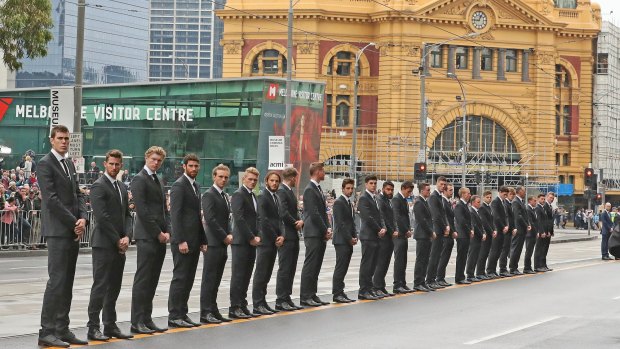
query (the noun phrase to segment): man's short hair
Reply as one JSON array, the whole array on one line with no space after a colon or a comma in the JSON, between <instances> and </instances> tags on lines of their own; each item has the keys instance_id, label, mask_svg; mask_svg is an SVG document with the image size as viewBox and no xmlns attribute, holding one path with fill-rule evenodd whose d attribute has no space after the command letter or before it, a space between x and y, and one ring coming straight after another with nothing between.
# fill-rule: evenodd
<instances>
[{"instance_id":1,"label":"man's short hair","mask_svg":"<svg viewBox=\"0 0 620 349\"><path fill-rule=\"evenodd\" d=\"M121 164L123 160L123 154L120 150L114 149L112 149L107 152L105 156L105 162L108 162L109 158L112 157L120 160Z\"/></svg>"},{"instance_id":2,"label":"man's short hair","mask_svg":"<svg viewBox=\"0 0 620 349\"><path fill-rule=\"evenodd\" d=\"M545 194L541 193L539 194L538 194L537 198L545 197Z\"/></svg>"},{"instance_id":3,"label":"man's short hair","mask_svg":"<svg viewBox=\"0 0 620 349\"><path fill-rule=\"evenodd\" d=\"M309 170L310 176L312 176L319 170L323 169L324 167L324 163L322 162L314 162L310 164Z\"/></svg>"},{"instance_id":4,"label":"man's short hair","mask_svg":"<svg viewBox=\"0 0 620 349\"><path fill-rule=\"evenodd\" d=\"M283 179L288 180L298 176L298 172L296 168L292 167L288 167L283 170L281 176L282 174Z\"/></svg>"},{"instance_id":5,"label":"man's short hair","mask_svg":"<svg viewBox=\"0 0 620 349\"><path fill-rule=\"evenodd\" d=\"M480 196L476 195L473 195L470 199L470 203L472 203L476 201L476 199L480 199Z\"/></svg>"},{"instance_id":6,"label":"man's short hair","mask_svg":"<svg viewBox=\"0 0 620 349\"><path fill-rule=\"evenodd\" d=\"M166 152L165 151L162 147L156 146L152 146L148 148L145 153L145 158L147 158L153 154L156 154L161 156L162 158L162 160L164 160L166 156Z\"/></svg>"},{"instance_id":7,"label":"man's short hair","mask_svg":"<svg viewBox=\"0 0 620 349\"><path fill-rule=\"evenodd\" d=\"M188 161L194 161L199 163L200 161L197 155L192 153L186 155L185 156L182 163L185 165L186 165L190 162Z\"/></svg>"},{"instance_id":8,"label":"man's short hair","mask_svg":"<svg viewBox=\"0 0 620 349\"><path fill-rule=\"evenodd\" d=\"M414 187L414 186L413 182L410 181L406 181L401 184L401 190L413 189Z\"/></svg>"},{"instance_id":9,"label":"man's short hair","mask_svg":"<svg viewBox=\"0 0 620 349\"><path fill-rule=\"evenodd\" d=\"M57 132L58 133L69 133L69 131L67 127L63 125L57 125L53 127L52 128L50 134L50 138L54 138Z\"/></svg>"},{"instance_id":10,"label":"man's short hair","mask_svg":"<svg viewBox=\"0 0 620 349\"><path fill-rule=\"evenodd\" d=\"M555 197L555 193L551 191L546 194L548 195L553 195L551 196Z\"/></svg>"},{"instance_id":11,"label":"man's short hair","mask_svg":"<svg viewBox=\"0 0 620 349\"><path fill-rule=\"evenodd\" d=\"M281 174L275 171L269 171L266 175L264 179L265 183L267 183L269 178L273 175L275 175L279 178L278 179L280 183L282 180Z\"/></svg>"},{"instance_id":12,"label":"man's short hair","mask_svg":"<svg viewBox=\"0 0 620 349\"><path fill-rule=\"evenodd\" d=\"M345 178L342 183L342 189L345 189L346 186L349 185L349 184L354 186L355 184L355 183L354 179L350 178Z\"/></svg>"},{"instance_id":13,"label":"man's short hair","mask_svg":"<svg viewBox=\"0 0 620 349\"><path fill-rule=\"evenodd\" d=\"M528 203L530 201L536 200L536 197L533 196L529 196L527 199Z\"/></svg>"},{"instance_id":14,"label":"man's short hair","mask_svg":"<svg viewBox=\"0 0 620 349\"><path fill-rule=\"evenodd\" d=\"M217 173L217 171L224 171L229 173L230 175L230 171L229 167L223 164L218 164L220 165L215 166L212 171L212 176L215 177Z\"/></svg>"},{"instance_id":15,"label":"man's short hair","mask_svg":"<svg viewBox=\"0 0 620 349\"><path fill-rule=\"evenodd\" d=\"M260 175L259 170L254 167L249 167L244 171L244 175L243 178L245 178L248 174L252 174L257 176L258 178Z\"/></svg>"},{"instance_id":16,"label":"man's short hair","mask_svg":"<svg viewBox=\"0 0 620 349\"><path fill-rule=\"evenodd\" d=\"M390 187L394 188L394 183L390 181L385 181L382 186L382 188L385 188L387 186L392 186Z\"/></svg>"},{"instance_id":17,"label":"man's short hair","mask_svg":"<svg viewBox=\"0 0 620 349\"><path fill-rule=\"evenodd\" d=\"M502 193L507 193L509 192L509 188L506 186L502 186L499 188L499 192Z\"/></svg>"},{"instance_id":18,"label":"man's short hair","mask_svg":"<svg viewBox=\"0 0 620 349\"><path fill-rule=\"evenodd\" d=\"M447 180L445 176L439 176L436 180L436 184L440 182L447 182Z\"/></svg>"},{"instance_id":19,"label":"man's short hair","mask_svg":"<svg viewBox=\"0 0 620 349\"><path fill-rule=\"evenodd\" d=\"M421 192L427 188L428 187L430 187L430 184L425 182L423 183L422 183L418 185L419 191L420 192Z\"/></svg>"},{"instance_id":20,"label":"man's short hair","mask_svg":"<svg viewBox=\"0 0 620 349\"><path fill-rule=\"evenodd\" d=\"M514 194L516 194L516 192L515 188L511 187L507 188L509 189L509 193Z\"/></svg>"},{"instance_id":21,"label":"man's short hair","mask_svg":"<svg viewBox=\"0 0 620 349\"><path fill-rule=\"evenodd\" d=\"M468 192L470 190L466 187L461 187L459 190L459 197L462 197L464 193Z\"/></svg>"},{"instance_id":22,"label":"man's short hair","mask_svg":"<svg viewBox=\"0 0 620 349\"><path fill-rule=\"evenodd\" d=\"M368 175L370 176L366 176L365 181L365 183L367 183L372 180L376 181L378 180L376 175Z\"/></svg>"},{"instance_id":23,"label":"man's short hair","mask_svg":"<svg viewBox=\"0 0 620 349\"><path fill-rule=\"evenodd\" d=\"M525 187L520 185L521 186L517 186L515 190L516 194L517 193L521 191L525 191Z\"/></svg>"}]
</instances>

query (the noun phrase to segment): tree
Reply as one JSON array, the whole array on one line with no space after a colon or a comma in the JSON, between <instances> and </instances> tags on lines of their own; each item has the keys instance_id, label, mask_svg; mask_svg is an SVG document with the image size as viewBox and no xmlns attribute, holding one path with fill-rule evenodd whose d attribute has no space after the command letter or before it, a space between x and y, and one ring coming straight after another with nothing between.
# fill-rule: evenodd
<instances>
[{"instance_id":1,"label":"tree","mask_svg":"<svg viewBox=\"0 0 620 349\"><path fill-rule=\"evenodd\" d=\"M0 50L2 50L4 64L12 71L19 70L22 66L22 60L25 58L32 58L47 56L47 44L52 38L52 34L50 30L53 26L51 14L51 4L50 0L6 0L0 3Z\"/></svg>"}]
</instances>

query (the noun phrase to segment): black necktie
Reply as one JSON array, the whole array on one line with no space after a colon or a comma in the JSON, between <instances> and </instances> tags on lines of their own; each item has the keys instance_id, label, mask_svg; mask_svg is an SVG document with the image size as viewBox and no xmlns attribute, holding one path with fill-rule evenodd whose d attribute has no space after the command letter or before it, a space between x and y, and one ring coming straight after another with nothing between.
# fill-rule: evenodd
<instances>
[{"instance_id":1,"label":"black necktie","mask_svg":"<svg viewBox=\"0 0 620 349\"><path fill-rule=\"evenodd\" d=\"M355 215L353 203L349 200L346 201L349 203L349 204L352 216L354 219L354 215Z\"/></svg>"},{"instance_id":2,"label":"black necktie","mask_svg":"<svg viewBox=\"0 0 620 349\"><path fill-rule=\"evenodd\" d=\"M275 193L271 193L273 199L276 206L277 208L278 206L278 201L277 197Z\"/></svg>"},{"instance_id":3,"label":"black necktie","mask_svg":"<svg viewBox=\"0 0 620 349\"><path fill-rule=\"evenodd\" d=\"M229 212L231 211L230 202L229 202L227 197L225 193L225 192L222 191L220 194L221 194L221 196L225 201L227 205L227 208Z\"/></svg>"},{"instance_id":4,"label":"black necktie","mask_svg":"<svg viewBox=\"0 0 620 349\"><path fill-rule=\"evenodd\" d=\"M196 196L200 197L200 188L198 184L196 183L198 182L194 182L193 185L195 192Z\"/></svg>"},{"instance_id":5,"label":"black necktie","mask_svg":"<svg viewBox=\"0 0 620 349\"><path fill-rule=\"evenodd\" d=\"M154 173L151 175L154 180L158 185L159 183L159 181L156 173Z\"/></svg>"},{"instance_id":6,"label":"black necktie","mask_svg":"<svg viewBox=\"0 0 620 349\"><path fill-rule=\"evenodd\" d=\"M69 169L66 163L66 159L61 159L60 161L66 174L70 179L71 177L69 170Z\"/></svg>"},{"instance_id":7,"label":"black necktie","mask_svg":"<svg viewBox=\"0 0 620 349\"><path fill-rule=\"evenodd\" d=\"M256 212L257 210L257 204L254 192L250 192L250 193L252 197L254 208Z\"/></svg>"},{"instance_id":8,"label":"black necktie","mask_svg":"<svg viewBox=\"0 0 620 349\"><path fill-rule=\"evenodd\" d=\"M121 203L123 202L122 197L122 196L118 183L119 182L115 180L113 183L113 185L116 191L118 192Z\"/></svg>"}]
</instances>

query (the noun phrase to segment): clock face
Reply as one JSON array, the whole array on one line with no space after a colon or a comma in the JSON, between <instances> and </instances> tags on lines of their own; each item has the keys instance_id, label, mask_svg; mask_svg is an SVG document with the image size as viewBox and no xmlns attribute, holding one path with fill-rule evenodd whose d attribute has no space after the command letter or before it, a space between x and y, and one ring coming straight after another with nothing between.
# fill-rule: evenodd
<instances>
[{"instance_id":1,"label":"clock face","mask_svg":"<svg viewBox=\"0 0 620 349\"><path fill-rule=\"evenodd\" d=\"M488 22L487 16L484 12L480 11L477 11L472 14L472 24L476 29L480 30L486 27L486 26Z\"/></svg>"}]
</instances>

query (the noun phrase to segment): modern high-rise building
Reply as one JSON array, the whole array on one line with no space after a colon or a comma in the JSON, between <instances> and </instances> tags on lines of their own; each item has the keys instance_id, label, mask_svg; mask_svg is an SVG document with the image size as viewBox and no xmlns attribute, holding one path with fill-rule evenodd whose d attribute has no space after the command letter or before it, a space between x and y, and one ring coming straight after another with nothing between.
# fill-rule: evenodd
<instances>
[{"instance_id":1,"label":"modern high-rise building","mask_svg":"<svg viewBox=\"0 0 620 349\"><path fill-rule=\"evenodd\" d=\"M154 81L205 78L217 78L222 76L222 49L219 43L223 29L223 22L215 17L214 10L223 8L225 1L197 0L151 0L150 21L149 80Z\"/></svg>"},{"instance_id":2,"label":"modern high-rise building","mask_svg":"<svg viewBox=\"0 0 620 349\"><path fill-rule=\"evenodd\" d=\"M88 2L85 9L84 54L84 63L83 84L123 83L145 81L147 77L148 31L148 16L149 4L148 0L117 1L113 0L100 0L95 2ZM77 20L77 1L52 0L53 39L48 45L48 53L46 57L23 61L23 69L17 72L15 79L15 87L39 87L69 85L75 82L75 67Z\"/></svg>"}]
</instances>

